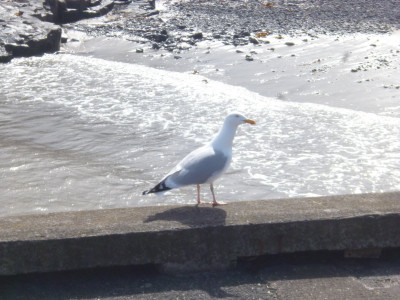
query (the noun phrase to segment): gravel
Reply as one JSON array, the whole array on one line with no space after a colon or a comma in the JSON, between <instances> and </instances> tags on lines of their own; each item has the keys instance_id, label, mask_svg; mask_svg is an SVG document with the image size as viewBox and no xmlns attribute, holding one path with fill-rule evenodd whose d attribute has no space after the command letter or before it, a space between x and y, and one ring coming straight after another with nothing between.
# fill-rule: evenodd
<instances>
[{"instance_id":1,"label":"gravel","mask_svg":"<svg viewBox=\"0 0 400 300\"><path fill-rule=\"evenodd\" d=\"M273 0L269 1L251 0L203 0L201 1L157 1L155 9L146 1L136 1L116 7L112 13L106 16L106 20L101 23L78 23L70 25L73 29L83 31L92 36L125 37L129 40L152 43L155 50L161 48L173 51L189 49L202 40L219 40L226 44L238 46L247 44L268 43L267 37L272 36L287 35L291 36L306 35L313 37L324 34L337 35L360 33L386 33L400 28L400 0L375 1L371 0L297 0L281 1Z\"/></svg>"}]
</instances>

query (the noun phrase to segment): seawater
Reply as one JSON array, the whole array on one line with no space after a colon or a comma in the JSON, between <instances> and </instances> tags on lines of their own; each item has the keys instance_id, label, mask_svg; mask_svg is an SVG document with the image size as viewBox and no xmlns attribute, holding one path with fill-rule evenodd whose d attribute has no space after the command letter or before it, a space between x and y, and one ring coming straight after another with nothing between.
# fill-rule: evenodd
<instances>
[{"instance_id":1,"label":"seawater","mask_svg":"<svg viewBox=\"0 0 400 300\"><path fill-rule=\"evenodd\" d=\"M210 80L198 75L165 71L139 65L68 54L61 54L17 59L0 67L0 216L32 213L167 204L194 204L196 200L195 187L185 187L161 197L141 195L142 191L154 185L187 153L210 140L220 127L225 116L231 112L240 112L257 121L257 126L244 125L239 128L234 144L232 165L226 174L215 183L217 199L228 202L277 198L400 190L400 119L345 109L341 109L315 104L285 102L261 96L245 89ZM202 197L210 199L209 187L203 186Z\"/></svg>"}]
</instances>

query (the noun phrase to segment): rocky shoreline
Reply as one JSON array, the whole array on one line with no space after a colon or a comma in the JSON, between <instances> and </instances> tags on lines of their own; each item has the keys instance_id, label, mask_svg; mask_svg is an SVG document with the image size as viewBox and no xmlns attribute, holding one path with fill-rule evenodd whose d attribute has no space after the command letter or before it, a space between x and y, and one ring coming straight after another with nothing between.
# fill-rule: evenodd
<instances>
[{"instance_id":1,"label":"rocky shoreline","mask_svg":"<svg viewBox=\"0 0 400 300\"><path fill-rule=\"evenodd\" d=\"M146 7L140 11L131 7L142 1L134 1L128 6L123 4L110 12L102 23L93 25L89 23L79 24L72 24L72 29L81 31L90 36L124 37L129 40L141 43L151 43L153 49L163 49L173 52L178 52L192 48L200 41L209 40L219 40L226 44L237 46L252 44L268 44L271 38L279 38L284 35L304 35L314 38L320 35L333 34L342 35L348 33L387 33L400 28L400 0L387 0L378 2L371 0L301 0L285 1L241 0L219 1L212 0L192 1L181 1L156 1L154 8Z\"/></svg>"},{"instance_id":2,"label":"rocky shoreline","mask_svg":"<svg viewBox=\"0 0 400 300\"><path fill-rule=\"evenodd\" d=\"M225 1L205 0L199 1L109 0L44 0L40 2L25 0L12 1L8 0L0 0L0 62L8 62L14 57L37 55L59 51L61 42L67 42L66 38L62 39L62 29L81 31L90 36L120 37L137 42L150 44L153 49L164 49L172 52L178 52L192 48L201 40L219 40L224 43L236 46L250 44L268 44L270 38L278 38L283 35L306 35L314 38L321 34L368 33L387 33L400 28L400 0L375 1L347 0L301 0L283 1L237 0ZM107 15L100 23L80 22L76 21Z\"/></svg>"},{"instance_id":3,"label":"rocky shoreline","mask_svg":"<svg viewBox=\"0 0 400 300\"><path fill-rule=\"evenodd\" d=\"M25 57L47 53L52 53L59 50L62 39L62 31L60 24L70 23L83 19L101 16L109 12L114 6L115 1L103 0L48 0L38 1L20 0L16 1L8 0L0 0L0 62L8 62L15 57ZM121 4L125 1L119 1Z\"/></svg>"}]
</instances>

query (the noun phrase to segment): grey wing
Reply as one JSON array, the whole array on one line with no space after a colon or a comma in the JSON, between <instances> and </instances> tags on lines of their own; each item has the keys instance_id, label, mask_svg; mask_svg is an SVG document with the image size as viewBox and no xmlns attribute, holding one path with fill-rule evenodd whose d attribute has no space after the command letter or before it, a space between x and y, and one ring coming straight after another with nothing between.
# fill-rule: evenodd
<instances>
[{"instance_id":1,"label":"grey wing","mask_svg":"<svg viewBox=\"0 0 400 300\"><path fill-rule=\"evenodd\" d=\"M208 148L201 148L191 153L183 159L176 171L167 176L166 181L167 185L173 187L195 184L200 184L208 182L222 173L228 166L230 162L230 158L219 151L215 151L210 147Z\"/></svg>"}]
</instances>

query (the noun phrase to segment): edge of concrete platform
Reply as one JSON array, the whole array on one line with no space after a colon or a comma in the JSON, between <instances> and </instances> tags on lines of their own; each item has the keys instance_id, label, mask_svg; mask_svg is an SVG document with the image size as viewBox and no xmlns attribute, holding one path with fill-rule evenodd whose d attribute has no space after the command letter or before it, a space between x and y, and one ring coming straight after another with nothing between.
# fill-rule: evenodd
<instances>
[{"instance_id":1,"label":"edge of concrete platform","mask_svg":"<svg viewBox=\"0 0 400 300\"><path fill-rule=\"evenodd\" d=\"M396 248L400 247L400 192L388 192L390 193L331 196L327 197L295 198L231 203L225 206L213 208L206 206L162 206L55 213L5 217L0 219L0 275L11 275L27 273L60 271L99 267L156 264L167 270L201 270L222 269L235 266L238 258L271 254L327 250L352 250Z\"/></svg>"}]
</instances>

